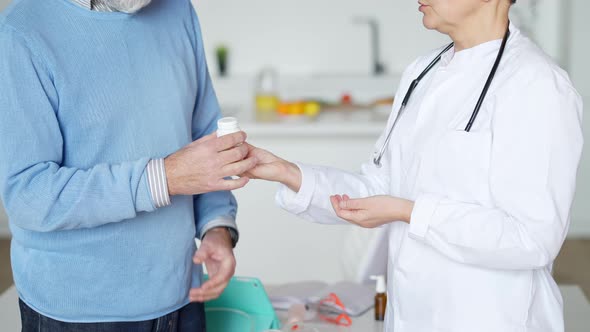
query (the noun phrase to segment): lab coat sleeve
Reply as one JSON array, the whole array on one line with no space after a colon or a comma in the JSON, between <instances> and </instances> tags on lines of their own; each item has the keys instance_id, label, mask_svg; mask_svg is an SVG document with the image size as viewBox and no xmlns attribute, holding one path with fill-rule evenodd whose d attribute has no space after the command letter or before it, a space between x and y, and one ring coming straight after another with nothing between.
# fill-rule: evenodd
<instances>
[{"instance_id":1,"label":"lab coat sleeve","mask_svg":"<svg viewBox=\"0 0 590 332\"><path fill-rule=\"evenodd\" d=\"M50 73L29 42L17 32L4 25L0 25L0 75L1 79L0 108L0 186L3 202L12 225L31 231L45 232L95 227L132 218L141 212L150 212L155 210L150 194L145 169L150 157L114 164L99 164L87 169L63 166L64 142L57 116L58 95Z\"/></svg>"},{"instance_id":2,"label":"lab coat sleeve","mask_svg":"<svg viewBox=\"0 0 590 332\"><path fill-rule=\"evenodd\" d=\"M581 124L582 102L564 74L554 73L542 76L538 75L523 89L512 89L512 97L498 100L492 125L493 136L489 182L493 202L492 206L484 206L452 200L439 193L422 193L417 197L410 224L409 235L431 246L448 257L459 262L486 268L519 270L538 269L551 265L562 245L569 226L570 212L575 190L576 176L583 144Z\"/></svg>"},{"instance_id":3,"label":"lab coat sleeve","mask_svg":"<svg viewBox=\"0 0 590 332\"><path fill-rule=\"evenodd\" d=\"M345 171L329 167L315 166L298 163L297 165L300 169L302 174L302 184L299 192L295 193L283 184L276 195L276 201L279 206L292 213L307 220L324 224L338 224L347 222L335 214L330 201L330 195L339 194L347 194L351 197L356 198L386 194L388 185L388 177L371 163L363 165L361 174Z\"/></svg>"},{"instance_id":4,"label":"lab coat sleeve","mask_svg":"<svg viewBox=\"0 0 590 332\"><path fill-rule=\"evenodd\" d=\"M194 28L194 44L197 62L197 70L198 90L193 114L192 125L192 139L196 140L217 130L217 121L221 116L221 112L219 104L210 76L207 64L200 25L196 12L190 3L188 3ZM202 238L205 233L213 228L220 227L229 227L234 229L238 233L237 225L235 221L237 212L237 203L233 194L229 191L219 191L206 193L194 196L194 213L197 233L196 238Z\"/></svg>"},{"instance_id":5,"label":"lab coat sleeve","mask_svg":"<svg viewBox=\"0 0 590 332\"><path fill-rule=\"evenodd\" d=\"M288 211L306 220L323 224L343 224L348 223L336 215L330 201L330 196L337 194L346 194L353 198L362 198L377 195L384 195L389 193L390 181L390 155L386 153L383 158L382 167L378 168L373 163L373 155L370 156L370 160L362 165L360 173L354 173L330 167L308 165L301 163L297 164L302 174L302 182L299 192L295 193L286 186L281 185L275 197L277 205ZM406 91L419 64L425 61L425 58L418 58L404 71L399 87L395 95L392 111L384 130L374 146L374 151L378 151L382 146L400 107L404 92Z\"/></svg>"}]
</instances>

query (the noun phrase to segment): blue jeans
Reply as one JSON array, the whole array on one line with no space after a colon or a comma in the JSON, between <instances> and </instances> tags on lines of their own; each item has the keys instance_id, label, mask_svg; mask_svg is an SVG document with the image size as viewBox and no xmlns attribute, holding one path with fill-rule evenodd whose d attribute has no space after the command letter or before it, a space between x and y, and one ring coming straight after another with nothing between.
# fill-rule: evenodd
<instances>
[{"instance_id":1,"label":"blue jeans","mask_svg":"<svg viewBox=\"0 0 590 332\"><path fill-rule=\"evenodd\" d=\"M192 303L176 311L156 319L146 321L130 322L85 323L68 323L55 320L44 316L32 309L21 300L19 300L19 305L21 314L22 332L206 332L204 305L201 303Z\"/></svg>"}]
</instances>

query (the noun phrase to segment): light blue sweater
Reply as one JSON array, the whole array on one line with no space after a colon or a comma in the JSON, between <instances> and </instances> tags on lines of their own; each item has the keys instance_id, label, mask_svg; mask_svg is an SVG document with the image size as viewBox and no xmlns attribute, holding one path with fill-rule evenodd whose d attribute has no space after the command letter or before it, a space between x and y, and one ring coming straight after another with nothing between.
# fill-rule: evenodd
<instances>
[{"instance_id":1,"label":"light blue sweater","mask_svg":"<svg viewBox=\"0 0 590 332\"><path fill-rule=\"evenodd\" d=\"M69 0L16 0L0 17L0 188L13 235L12 260L15 283L22 299L35 310L54 319L72 322L133 321L157 318L187 304L189 287L199 285L202 269L190 263L195 247L194 240L211 220L222 218L234 221L237 204L230 192L213 193L192 197L173 197L171 206L155 210L144 170L149 159L165 157L192 141L215 130L219 107L208 72L197 18L189 0L153 0L151 5L136 14L92 12L72 4Z\"/></svg>"}]
</instances>

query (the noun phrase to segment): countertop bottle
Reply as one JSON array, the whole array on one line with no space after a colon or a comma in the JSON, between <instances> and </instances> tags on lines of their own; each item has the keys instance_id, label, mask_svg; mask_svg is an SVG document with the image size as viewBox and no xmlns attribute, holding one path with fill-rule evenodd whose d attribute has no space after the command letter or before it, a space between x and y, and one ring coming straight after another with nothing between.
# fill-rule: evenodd
<instances>
[{"instance_id":1,"label":"countertop bottle","mask_svg":"<svg viewBox=\"0 0 590 332\"><path fill-rule=\"evenodd\" d=\"M257 121L267 122L274 121L277 115L276 113L279 105L278 88L278 74L273 68L266 68L259 73L257 80L255 95L256 117Z\"/></svg>"}]
</instances>

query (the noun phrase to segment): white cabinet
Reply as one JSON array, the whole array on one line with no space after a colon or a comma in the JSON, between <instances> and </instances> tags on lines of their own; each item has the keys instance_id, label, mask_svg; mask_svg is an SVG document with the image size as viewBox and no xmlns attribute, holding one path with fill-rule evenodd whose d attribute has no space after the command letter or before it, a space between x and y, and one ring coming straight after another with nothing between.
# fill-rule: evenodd
<instances>
[{"instance_id":1,"label":"white cabinet","mask_svg":"<svg viewBox=\"0 0 590 332\"><path fill-rule=\"evenodd\" d=\"M236 253L238 263L237 275L254 276L259 277L267 283L276 284L310 279L330 282L342 280L345 276L341 262L343 247L347 245L346 238L352 227L348 225L329 226L310 223L288 213L277 207L274 201L277 184L254 180L247 187L235 192L239 203L238 222L241 236ZM275 134L259 130L248 130L248 125L242 125L249 134L249 142L271 151L289 160L337 167L352 171L359 171L361 163L367 160L372 153L373 146L381 130L381 124L375 124L355 134L333 133L329 135L296 133L290 134L281 134L280 126L274 129ZM355 127L351 122L344 127ZM316 133L321 132L316 126ZM313 125L310 131L314 132Z\"/></svg>"}]
</instances>

